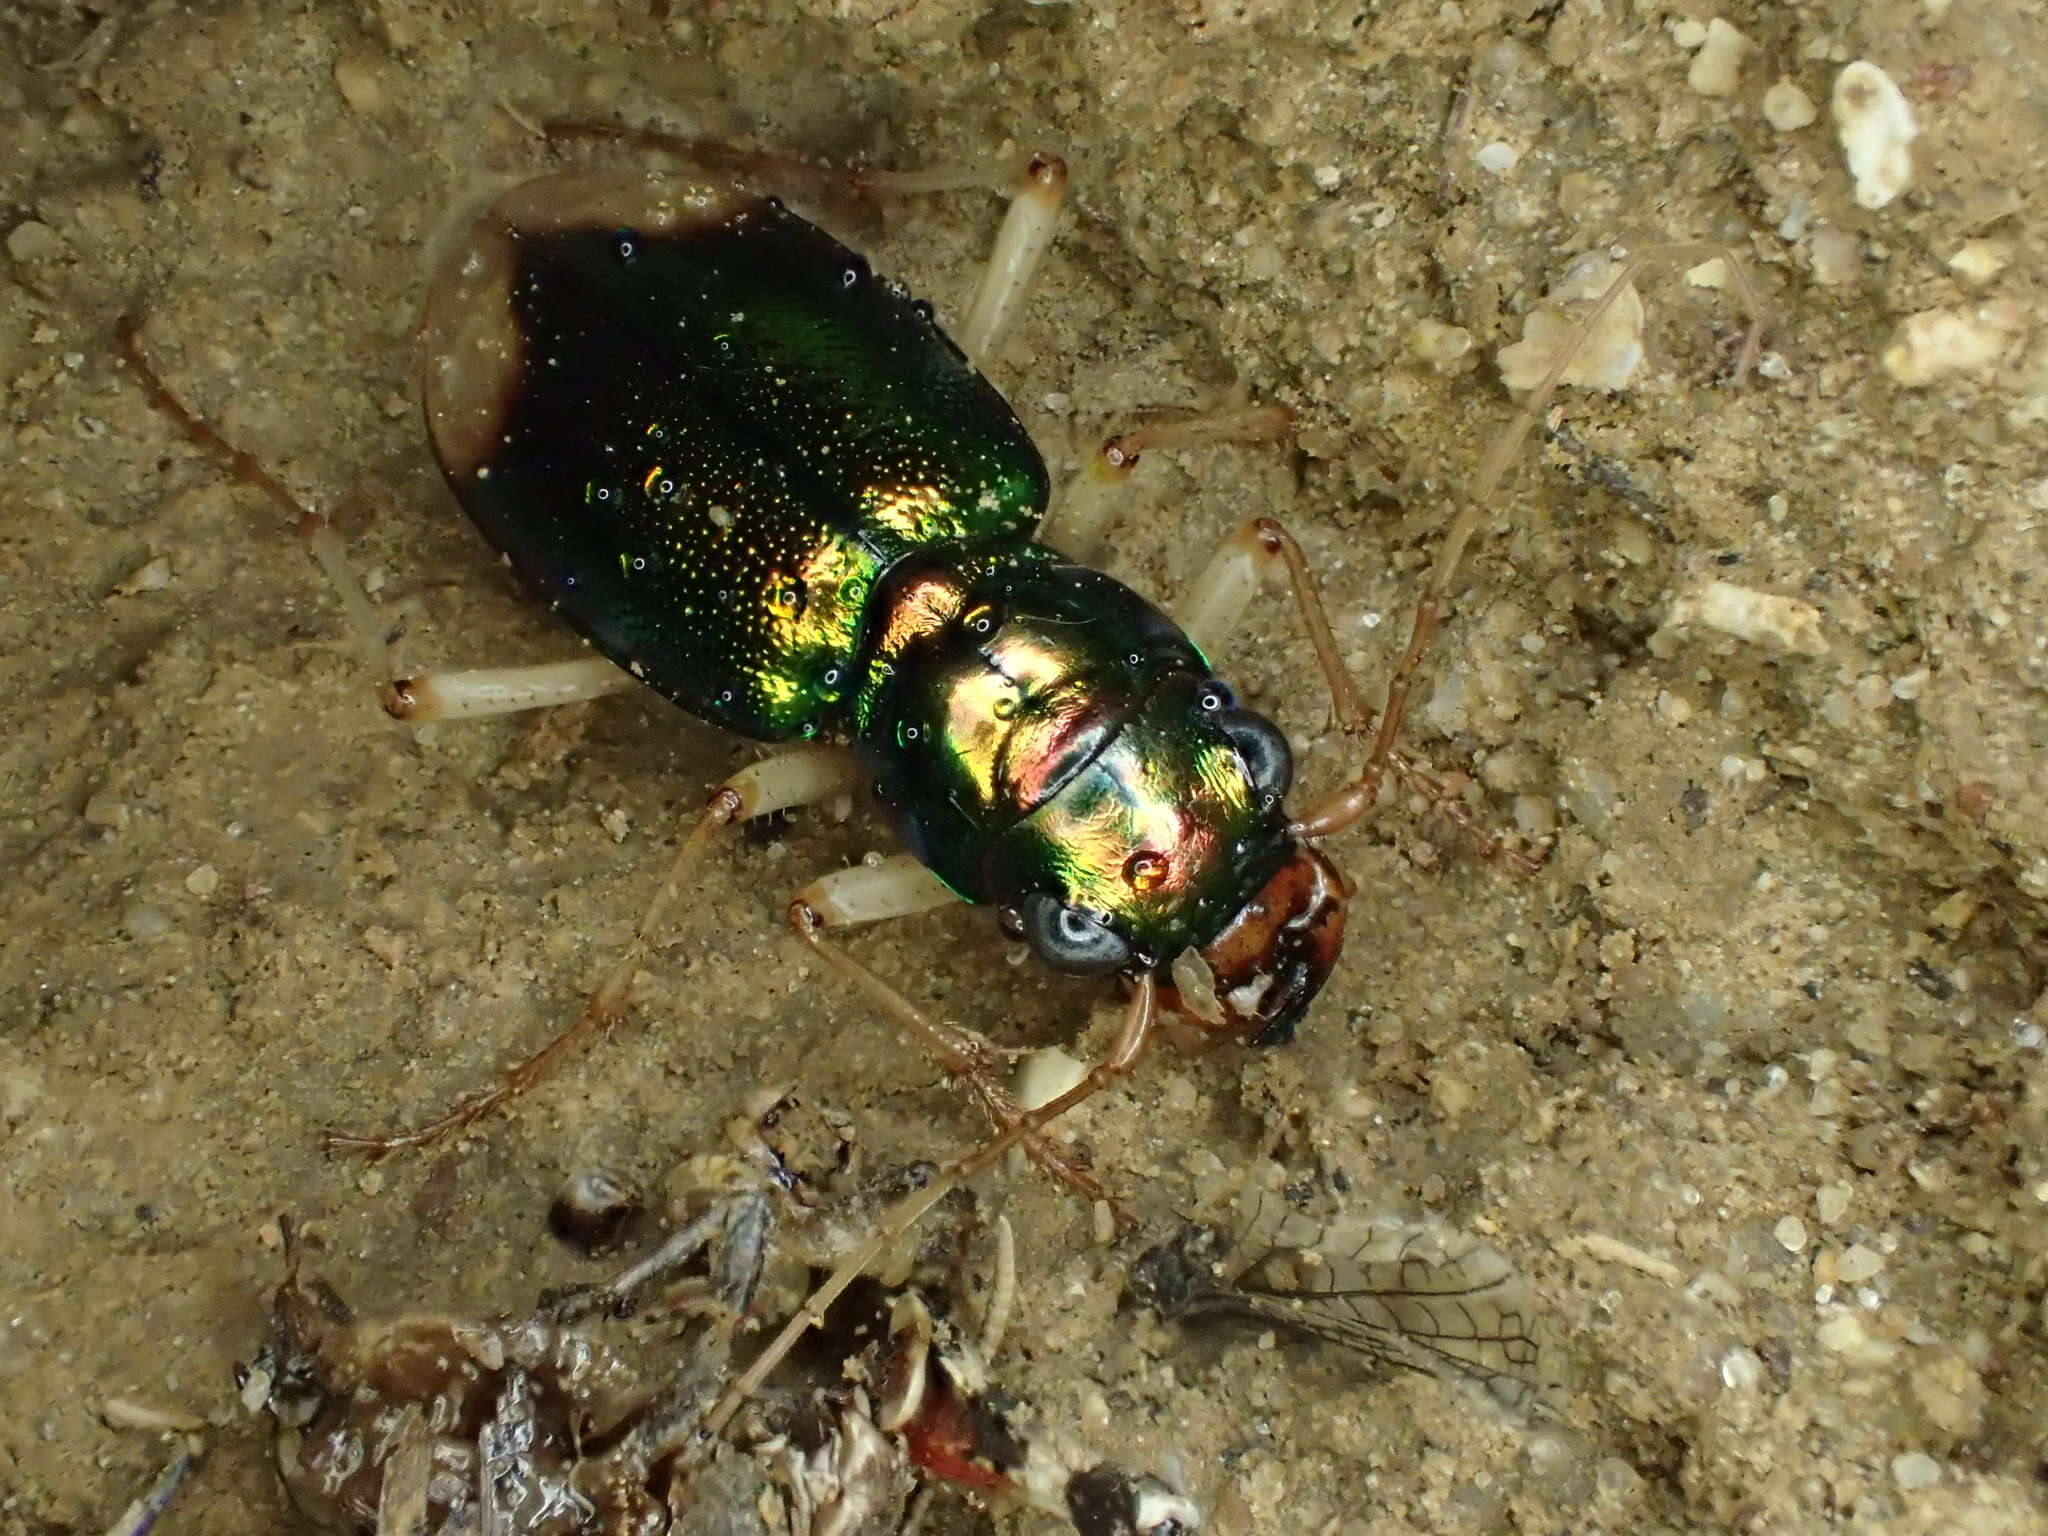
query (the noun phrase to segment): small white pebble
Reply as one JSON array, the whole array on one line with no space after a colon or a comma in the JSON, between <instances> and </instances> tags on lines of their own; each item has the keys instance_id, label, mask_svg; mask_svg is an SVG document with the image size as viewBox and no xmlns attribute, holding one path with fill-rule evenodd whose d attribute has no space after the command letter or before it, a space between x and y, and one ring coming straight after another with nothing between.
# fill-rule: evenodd
<instances>
[{"instance_id":1,"label":"small white pebble","mask_svg":"<svg viewBox=\"0 0 2048 1536\"><path fill-rule=\"evenodd\" d=\"M55 254L59 248L60 242L55 230L40 221L28 220L13 227L7 236L6 247L9 256L15 261L26 264Z\"/></svg>"},{"instance_id":2,"label":"small white pebble","mask_svg":"<svg viewBox=\"0 0 2048 1536\"><path fill-rule=\"evenodd\" d=\"M1857 237L1846 229L1830 226L1815 230L1809 243L1808 250L1815 280L1823 286L1846 286L1856 281L1862 269L1863 247Z\"/></svg>"},{"instance_id":3,"label":"small white pebble","mask_svg":"<svg viewBox=\"0 0 2048 1536\"><path fill-rule=\"evenodd\" d=\"M1011 1085L1012 1092L1025 1109L1036 1109L1078 1085L1087 1072L1086 1065L1057 1047L1047 1047L1030 1053L1020 1062Z\"/></svg>"},{"instance_id":4,"label":"small white pebble","mask_svg":"<svg viewBox=\"0 0 2048 1536\"><path fill-rule=\"evenodd\" d=\"M1749 643L1781 651L1815 656L1825 654L1828 645L1822 633L1820 611L1803 600L1714 580L1680 594L1671 605L1652 646L1658 655L1675 654L1678 640L1691 630L1704 627Z\"/></svg>"},{"instance_id":5,"label":"small white pebble","mask_svg":"<svg viewBox=\"0 0 2048 1536\"><path fill-rule=\"evenodd\" d=\"M1874 1277L1885 1268L1885 1256L1862 1244L1854 1244L1840 1255L1836 1267L1837 1283L1857 1285Z\"/></svg>"},{"instance_id":6,"label":"small white pebble","mask_svg":"<svg viewBox=\"0 0 2048 1536\"><path fill-rule=\"evenodd\" d=\"M384 96L376 67L369 61L358 58L344 58L334 66L333 77L341 96L351 110L365 114L377 111L383 105Z\"/></svg>"},{"instance_id":7,"label":"small white pebble","mask_svg":"<svg viewBox=\"0 0 2048 1536\"><path fill-rule=\"evenodd\" d=\"M1852 1312L1842 1312L1828 1318L1816 1329L1816 1338L1824 1347L1856 1364L1872 1366L1888 1363L1897 1357L1900 1347L1889 1340L1873 1336L1860 1317Z\"/></svg>"},{"instance_id":8,"label":"small white pebble","mask_svg":"<svg viewBox=\"0 0 2048 1536\"><path fill-rule=\"evenodd\" d=\"M1773 1228L1774 1237L1789 1253L1798 1254L1804 1251L1808 1240L1808 1233L1804 1222L1797 1215L1786 1215Z\"/></svg>"},{"instance_id":9,"label":"small white pebble","mask_svg":"<svg viewBox=\"0 0 2048 1536\"><path fill-rule=\"evenodd\" d=\"M1678 47L1688 50L1696 49L1704 44L1708 36L1708 26L1692 18L1680 18L1670 22L1669 29L1673 41Z\"/></svg>"},{"instance_id":10,"label":"small white pebble","mask_svg":"<svg viewBox=\"0 0 2048 1536\"><path fill-rule=\"evenodd\" d=\"M137 904L127 908L122 920L123 929L131 939L146 942L162 937L171 930L171 921L163 912L146 904Z\"/></svg>"},{"instance_id":11,"label":"small white pebble","mask_svg":"<svg viewBox=\"0 0 2048 1536\"><path fill-rule=\"evenodd\" d=\"M1788 199L1786 212L1777 227L1778 235L1787 242L1796 242L1807 234L1811 226L1813 208L1809 199L1803 194L1795 193Z\"/></svg>"},{"instance_id":12,"label":"small white pebble","mask_svg":"<svg viewBox=\"0 0 2048 1536\"><path fill-rule=\"evenodd\" d=\"M1042 401L1043 408L1049 413L1057 415L1065 415L1071 408L1072 402L1069 394L1061 391L1047 392Z\"/></svg>"},{"instance_id":13,"label":"small white pebble","mask_svg":"<svg viewBox=\"0 0 2048 1536\"><path fill-rule=\"evenodd\" d=\"M1726 258L1717 256L1684 271L1684 278L1689 285L1706 289L1719 290L1727 286L1729 278L1729 270Z\"/></svg>"},{"instance_id":14,"label":"small white pebble","mask_svg":"<svg viewBox=\"0 0 2048 1536\"><path fill-rule=\"evenodd\" d=\"M1502 175L1512 170L1519 162L1520 153L1505 141L1495 140L1482 147L1475 155L1475 163L1483 170L1493 175Z\"/></svg>"},{"instance_id":15,"label":"small white pebble","mask_svg":"<svg viewBox=\"0 0 2048 1536\"><path fill-rule=\"evenodd\" d=\"M1831 1227L1839 1224L1850 1206L1852 1192L1847 1184L1832 1184L1820 1187L1816 1193L1816 1208L1819 1219L1823 1225Z\"/></svg>"},{"instance_id":16,"label":"small white pebble","mask_svg":"<svg viewBox=\"0 0 2048 1536\"><path fill-rule=\"evenodd\" d=\"M1079 1407L1081 1423L1089 1435L1098 1435L1109 1432L1117 1421L1104 1393L1098 1389L1091 1389L1082 1396Z\"/></svg>"},{"instance_id":17,"label":"small white pebble","mask_svg":"<svg viewBox=\"0 0 2048 1536\"><path fill-rule=\"evenodd\" d=\"M1745 1346L1737 1345L1728 1349L1721 1358L1720 1375L1724 1385L1731 1391L1743 1391L1753 1389L1762 1378L1762 1362L1755 1352Z\"/></svg>"},{"instance_id":18,"label":"small white pebble","mask_svg":"<svg viewBox=\"0 0 2048 1536\"><path fill-rule=\"evenodd\" d=\"M190 894L203 899L213 894L220 886L220 876L212 864L201 864L188 873L183 883Z\"/></svg>"},{"instance_id":19,"label":"small white pebble","mask_svg":"<svg viewBox=\"0 0 2048 1536\"><path fill-rule=\"evenodd\" d=\"M238 1400L246 1415L252 1416L269 1406L271 1391L275 1383L275 1376L264 1362L265 1356L259 1355L257 1360L246 1369L238 1395Z\"/></svg>"},{"instance_id":20,"label":"small white pebble","mask_svg":"<svg viewBox=\"0 0 2048 1536\"><path fill-rule=\"evenodd\" d=\"M1946 261L1950 270L1966 281L1976 284L1987 283L2010 263L2012 252L2011 244L2001 240L1986 239L1969 241Z\"/></svg>"},{"instance_id":21,"label":"small white pebble","mask_svg":"<svg viewBox=\"0 0 2048 1536\"><path fill-rule=\"evenodd\" d=\"M1409 333L1410 350L1420 360L1440 370L1455 365L1472 351L1473 342L1470 330L1424 318L1416 323Z\"/></svg>"},{"instance_id":22,"label":"small white pebble","mask_svg":"<svg viewBox=\"0 0 2048 1536\"><path fill-rule=\"evenodd\" d=\"M115 585L112 594L120 597L132 597L165 589L171 584L172 571L169 559L158 557L146 562L130 575Z\"/></svg>"},{"instance_id":23,"label":"small white pebble","mask_svg":"<svg viewBox=\"0 0 2048 1536\"><path fill-rule=\"evenodd\" d=\"M1631 282L1614 297L1582 340L1565 307L1599 300L1612 284L1619 265L1598 253L1580 259L1551 291L1546 301L1525 314L1521 339L1500 349L1496 357L1503 383L1513 391L1530 390L1542 383L1561 354L1568 356L1559 383L1614 391L1623 387L1642 364L1645 311L1640 295Z\"/></svg>"},{"instance_id":24,"label":"small white pebble","mask_svg":"<svg viewBox=\"0 0 2048 1536\"><path fill-rule=\"evenodd\" d=\"M1781 78L1765 90L1761 104L1762 115L1773 129L1780 132L1793 132L1811 125L1817 119L1818 109L1812 99L1797 84Z\"/></svg>"},{"instance_id":25,"label":"small white pebble","mask_svg":"<svg viewBox=\"0 0 2048 1536\"><path fill-rule=\"evenodd\" d=\"M1764 352L1758 360L1757 369L1759 376L1772 381L1781 381L1791 376L1791 368L1782 355L1776 352Z\"/></svg>"},{"instance_id":26,"label":"small white pebble","mask_svg":"<svg viewBox=\"0 0 2048 1536\"><path fill-rule=\"evenodd\" d=\"M1912 179L1911 143L1918 131L1909 102L1889 76L1874 63L1862 59L1845 66L1837 77L1830 104L1860 207L1876 210L1892 202Z\"/></svg>"},{"instance_id":27,"label":"small white pebble","mask_svg":"<svg viewBox=\"0 0 2048 1536\"><path fill-rule=\"evenodd\" d=\"M1754 46L1749 39L1721 18L1715 17L1708 22L1703 40L1688 69L1687 82L1690 88L1699 94L1711 97L1726 97L1734 94L1739 83L1741 60Z\"/></svg>"},{"instance_id":28,"label":"small white pebble","mask_svg":"<svg viewBox=\"0 0 2048 1536\"><path fill-rule=\"evenodd\" d=\"M1935 1459L1923 1452L1908 1452L1893 1459L1891 1466L1893 1477L1902 1489L1916 1490L1931 1487L1938 1483L1941 1477L1941 1466Z\"/></svg>"},{"instance_id":29,"label":"small white pebble","mask_svg":"<svg viewBox=\"0 0 2048 1536\"><path fill-rule=\"evenodd\" d=\"M1312 173L1314 184L1323 191L1333 191L1341 184L1342 174L1338 166L1326 164L1315 168Z\"/></svg>"},{"instance_id":30,"label":"small white pebble","mask_svg":"<svg viewBox=\"0 0 2048 1536\"><path fill-rule=\"evenodd\" d=\"M2024 321L2015 308L1995 302L1969 308L1923 311L1906 317L1880 358L1887 372L1903 386L1916 388L1956 374L1983 371L1999 361Z\"/></svg>"}]
</instances>

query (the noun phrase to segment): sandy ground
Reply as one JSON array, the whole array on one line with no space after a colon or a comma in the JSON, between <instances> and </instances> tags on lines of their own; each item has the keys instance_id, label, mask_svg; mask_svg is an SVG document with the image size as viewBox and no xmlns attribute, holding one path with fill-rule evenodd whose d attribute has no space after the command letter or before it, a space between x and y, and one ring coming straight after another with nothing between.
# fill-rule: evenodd
<instances>
[{"instance_id":1,"label":"sandy ground","mask_svg":"<svg viewBox=\"0 0 2048 1536\"><path fill-rule=\"evenodd\" d=\"M45 0L5 15L0 359L16 456L0 497L0 890L0 1532L101 1530L167 1454L113 1402L206 1420L207 1454L163 1530L269 1532L289 1520L230 1373L260 1342L280 1211L315 1225L343 1289L367 1307L513 1308L589 1267L547 1238L541 1213L565 1173L602 1164L654 1181L764 1084L845 1110L874 1164L948 1155L976 1134L971 1114L778 924L787 890L885 841L864 817L720 853L650 961L631 1027L460 1148L369 1168L321 1155L318 1131L417 1120L549 1034L616 954L685 816L747 750L644 696L535 720L404 731L377 714L328 594L274 511L188 449L121 368L114 318L142 304L153 351L183 391L335 518L412 666L559 658L566 638L521 599L437 484L415 417L412 344L428 240L458 198L548 160L521 120L582 113L914 168L1056 148L1077 189L1040 298L994 368L1060 471L1143 408L1275 398L1300 413L1302 450L1154 454L1113 568L1170 595L1242 516L1275 512L1301 534L1361 678L1382 680L1456 488L1514 412L1492 358L1579 253L1621 240L1733 242L1765 297L1765 370L1729 387L1741 306L1668 270L1645 278L1647 361L1619 394L1567 393L1557 434L1525 451L1458 592L1410 737L1499 829L1556 827L1548 863L1529 879L1486 865L1443 819L1395 802L1335 847L1357 884L1347 959L1293 1048L1164 1061L1088 1109L1074 1132L1152 1226L1223 1215L1234 1187L1288 1184L1360 1210L1429 1211L1494 1243L1531 1277L1580 1367L1563 1424L1540 1434L1495 1422L1443 1387L1251 1332L1195 1338L1118 1305L1134 1242L1103 1244L1087 1209L1034 1174L985 1184L1022 1237L1021 1324L1001 1370L1048 1415L1136 1467L1177 1468L1223 1532L2042 1531L2048 1214L2048 305L2042 274L2048 23L2013 0L1728 6L1750 47L1726 96L1687 81L1709 12L1608 4L932 3L76 6ZM985 917L964 911L863 937L862 953L951 1016L1033 1043L1108 1029L1113 1000L1015 963ZM1837 70L1862 57L1884 67L1918 116L1911 186L1884 209L1860 208L1827 112ZM1349 761L1290 613L1261 610L1228 670L1295 735L1312 786ZM892 206L874 256L948 310L963 297L1000 205L975 194ZM1672 620L1716 580L1810 606L1792 645ZM1819 105L1810 126L1772 128L1759 100L1781 78ZM1896 350L1932 311L1950 340Z\"/></svg>"}]
</instances>

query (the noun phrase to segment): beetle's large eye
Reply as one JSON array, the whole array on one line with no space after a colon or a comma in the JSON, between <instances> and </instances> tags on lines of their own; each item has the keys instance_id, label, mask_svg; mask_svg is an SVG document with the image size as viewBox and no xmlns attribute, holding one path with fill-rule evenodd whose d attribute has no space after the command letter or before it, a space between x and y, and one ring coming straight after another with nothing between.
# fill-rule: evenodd
<instances>
[{"instance_id":1,"label":"beetle's large eye","mask_svg":"<svg viewBox=\"0 0 2048 1536\"><path fill-rule=\"evenodd\" d=\"M1100 976L1117 970L1131 962L1132 946L1097 913L1062 903L1057 897L1041 892L1026 896L1016 905L1024 936L1041 960L1056 970L1076 976Z\"/></svg>"},{"instance_id":2,"label":"beetle's large eye","mask_svg":"<svg viewBox=\"0 0 2048 1536\"><path fill-rule=\"evenodd\" d=\"M1243 760L1250 780L1270 807L1284 797L1291 785L1293 767L1291 749L1284 734L1263 716L1246 709L1230 709L1220 713L1217 722L1229 737Z\"/></svg>"}]
</instances>

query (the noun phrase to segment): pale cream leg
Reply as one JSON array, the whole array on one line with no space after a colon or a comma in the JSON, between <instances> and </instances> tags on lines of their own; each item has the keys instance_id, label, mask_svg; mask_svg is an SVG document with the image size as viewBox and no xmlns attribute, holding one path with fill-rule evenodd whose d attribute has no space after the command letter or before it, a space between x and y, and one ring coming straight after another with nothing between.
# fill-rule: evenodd
<instances>
[{"instance_id":1,"label":"pale cream leg","mask_svg":"<svg viewBox=\"0 0 2048 1536\"><path fill-rule=\"evenodd\" d=\"M959 902L960 898L910 854L896 854L874 863L850 866L818 878L795 893L793 900L808 907L825 926L837 928L883 921L933 910Z\"/></svg>"},{"instance_id":2,"label":"pale cream leg","mask_svg":"<svg viewBox=\"0 0 2048 1536\"><path fill-rule=\"evenodd\" d=\"M603 657L590 656L567 662L396 677L377 613L352 571L343 548L327 519L298 499L253 456L232 444L169 389L143 351L137 320L123 316L119 332L127 362L153 406L175 423L194 444L220 461L232 478L256 488L291 517L297 534L337 595L350 636L388 714L409 723L486 717L595 699L636 685L633 678Z\"/></svg>"},{"instance_id":3,"label":"pale cream leg","mask_svg":"<svg viewBox=\"0 0 2048 1536\"><path fill-rule=\"evenodd\" d=\"M964 319L954 329L955 340L977 367L986 368L992 354L1023 305L1040 264L1051 243L1067 187L1067 169L1059 157L1043 152L1030 156Z\"/></svg>"},{"instance_id":4,"label":"pale cream leg","mask_svg":"<svg viewBox=\"0 0 2048 1536\"><path fill-rule=\"evenodd\" d=\"M1256 520L1242 525L1217 548L1206 565L1173 605L1174 616L1190 639L1214 663L1233 639L1252 600L1268 588L1274 562Z\"/></svg>"},{"instance_id":5,"label":"pale cream leg","mask_svg":"<svg viewBox=\"0 0 2048 1536\"><path fill-rule=\"evenodd\" d=\"M636 679L603 656L590 656L567 662L420 674L394 680L387 709L395 718L411 723L476 719L593 700L639 686Z\"/></svg>"}]
</instances>

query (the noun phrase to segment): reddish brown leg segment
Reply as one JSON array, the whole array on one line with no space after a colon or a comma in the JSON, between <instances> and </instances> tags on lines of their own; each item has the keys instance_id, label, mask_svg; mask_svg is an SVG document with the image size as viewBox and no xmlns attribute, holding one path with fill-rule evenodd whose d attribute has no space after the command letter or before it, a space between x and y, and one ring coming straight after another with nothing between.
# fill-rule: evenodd
<instances>
[{"instance_id":1,"label":"reddish brown leg segment","mask_svg":"<svg viewBox=\"0 0 2048 1536\"><path fill-rule=\"evenodd\" d=\"M365 1135L329 1134L325 1143L329 1150L360 1153L375 1157L432 1144L488 1115L530 1089L581 1044L609 1032L623 1015L634 975L647 943L686 886L714 831L756 816L829 797L859 784L862 772L852 752L839 748L806 748L785 753L743 769L714 791L702 815L679 849L626 948L574 1022L505 1073L496 1085L461 1099L433 1121L403 1132Z\"/></svg>"},{"instance_id":2,"label":"reddish brown leg segment","mask_svg":"<svg viewBox=\"0 0 2048 1536\"><path fill-rule=\"evenodd\" d=\"M1289 532L1274 519L1249 520L1218 550L1180 603L1182 620L1191 637L1210 655L1222 647L1252 597L1282 575L1293 596L1331 695L1334 722L1349 736L1362 739L1373 730L1375 716L1342 661L1305 554ZM1474 841L1483 857L1529 873L1536 867L1536 860L1486 828L1470 806L1449 790L1418 760L1392 747L1377 767L1377 742L1361 776L1293 826L1297 836L1320 837L1347 826L1374 803L1387 768ZM1339 821L1331 807L1358 812ZM1382 716L1380 741L1387 740Z\"/></svg>"},{"instance_id":3,"label":"reddish brown leg segment","mask_svg":"<svg viewBox=\"0 0 2048 1536\"><path fill-rule=\"evenodd\" d=\"M1001 1134L947 1168L929 1184L903 1200L885 1217L874 1234L842 1262L744 1372L731 1383L706 1418L697 1443L706 1447L807 1331L820 1324L840 1294L952 1190L989 1167L1012 1147L1029 1142L1060 1116L1133 1069L1148 1049L1157 1012L1157 986L1149 974L1138 981L1123 1025L1110 1051L1072 1088L1042 1106L1021 1113Z\"/></svg>"},{"instance_id":4,"label":"reddish brown leg segment","mask_svg":"<svg viewBox=\"0 0 2048 1536\"><path fill-rule=\"evenodd\" d=\"M889 1017L954 1080L968 1090L996 1130L1005 1134L1030 1114L998 1080L997 1074L1014 1057L980 1035L932 1018L872 969L825 938L826 924L815 907L800 894L788 910L789 925L823 962L853 982L878 1009ZM1088 1199L1115 1202L1101 1183L1042 1137L1029 1132L1022 1137L1025 1151L1042 1167Z\"/></svg>"}]
</instances>

